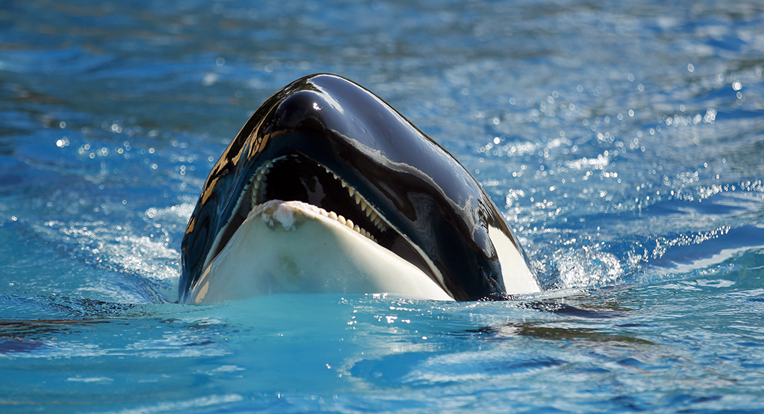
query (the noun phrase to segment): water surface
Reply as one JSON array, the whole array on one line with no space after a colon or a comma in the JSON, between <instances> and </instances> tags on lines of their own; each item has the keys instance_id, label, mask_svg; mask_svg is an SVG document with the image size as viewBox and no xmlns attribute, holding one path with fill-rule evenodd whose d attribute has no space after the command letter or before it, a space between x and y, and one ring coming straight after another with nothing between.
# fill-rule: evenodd
<instances>
[{"instance_id":1,"label":"water surface","mask_svg":"<svg viewBox=\"0 0 765 414\"><path fill-rule=\"evenodd\" d=\"M286 412L309 411L360 412L763 412L763 6L756 1L631 1L614 4L585 1L449 2L349 2L139 1L135 2L27 0L0 4L0 409L4 412ZM507 302L442 303L376 295L279 295L205 306L176 305L181 238L205 178L227 144L263 100L294 79L318 71L350 77L379 95L451 152L476 176L523 243L546 292Z\"/></svg>"}]
</instances>

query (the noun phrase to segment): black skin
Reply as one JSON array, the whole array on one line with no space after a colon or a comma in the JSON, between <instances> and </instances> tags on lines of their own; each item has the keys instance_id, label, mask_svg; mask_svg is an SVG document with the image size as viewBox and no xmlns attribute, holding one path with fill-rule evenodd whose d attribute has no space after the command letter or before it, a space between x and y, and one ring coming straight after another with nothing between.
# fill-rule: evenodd
<instances>
[{"instance_id":1,"label":"black skin","mask_svg":"<svg viewBox=\"0 0 765 414\"><path fill-rule=\"evenodd\" d=\"M244 203L235 211L238 198L259 166L278 157L287 156L285 160L276 163L268 175L266 199L299 200L345 215L377 237L379 243L420 268L457 300L497 299L505 297L499 260L488 235L489 224L504 232L525 258L520 245L477 182L457 160L381 99L355 83L336 75L318 74L296 80L265 101L244 126L211 171L188 226L182 244L182 272L179 284L181 300L205 271L202 267L217 235L230 222L218 252L248 214L250 204ZM347 191L318 164L328 168L352 186L399 231L379 232L349 199ZM444 284L440 283L433 270L405 238L420 247L443 276Z\"/></svg>"}]
</instances>

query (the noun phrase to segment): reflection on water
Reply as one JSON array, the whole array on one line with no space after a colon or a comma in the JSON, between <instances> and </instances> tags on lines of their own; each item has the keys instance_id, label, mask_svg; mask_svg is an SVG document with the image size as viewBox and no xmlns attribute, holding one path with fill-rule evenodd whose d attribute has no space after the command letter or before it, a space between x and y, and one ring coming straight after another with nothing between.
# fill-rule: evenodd
<instances>
[{"instance_id":1,"label":"reflection on water","mask_svg":"<svg viewBox=\"0 0 765 414\"><path fill-rule=\"evenodd\" d=\"M518 335L527 336L535 339L559 341L577 341L580 346L584 343L589 342L595 343L604 342L610 342L612 346L617 346L622 342L624 347L631 347L636 344L649 345L654 344L650 341L625 334L620 334L610 329L606 330L601 330L589 328L566 326L557 327L543 326L537 324L509 323L499 327L484 328L478 331L479 334L478 339L488 339L483 337L485 335L490 339L500 339Z\"/></svg>"}]
</instances>

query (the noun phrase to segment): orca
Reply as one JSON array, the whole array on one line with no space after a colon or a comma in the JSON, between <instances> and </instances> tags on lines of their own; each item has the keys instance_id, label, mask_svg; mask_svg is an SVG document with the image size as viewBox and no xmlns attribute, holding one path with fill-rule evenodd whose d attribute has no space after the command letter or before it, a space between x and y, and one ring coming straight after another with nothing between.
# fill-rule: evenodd
<instances>
[{"instance_id":1,"label":"orca","mask_svg":"<svg viewBox=\"0 0 765 414\"><path fill-rule=\"evenodd\" d=\"M449 153L376 95L350 80L331 74L316 74L297 79L270 97L257 109L219 159L208 176L183 238L179 295L181 303L205 303L279 293L335 293L356 294L387 293L427 299L465 301L506 298L510 295L540 292L540 285L519 242L473 176Z\"/></svg>"}]
</instances>

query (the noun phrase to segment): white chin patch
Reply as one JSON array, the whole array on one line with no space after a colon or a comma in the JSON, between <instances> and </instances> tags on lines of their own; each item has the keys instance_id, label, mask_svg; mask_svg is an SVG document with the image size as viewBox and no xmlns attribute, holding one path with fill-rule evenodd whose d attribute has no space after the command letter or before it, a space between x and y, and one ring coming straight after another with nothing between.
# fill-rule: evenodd
<instances>
[{"instance_id":1,"label":"white chin patch","mask_svg":"<svg viewBox=\"0 0 765 414\"><path fill-rule=\"evenodd\" d=\"M454 300L439 286L421 270L370 239L368 233L352 223L341 223L335 216L303 202L272 200L256 207L205 271L186 298L188 303L206 303L223 300L233 300L256 296L283 293L345 293L349 294L386 293L436 300Z\"/></svg>"}]
</instances>

